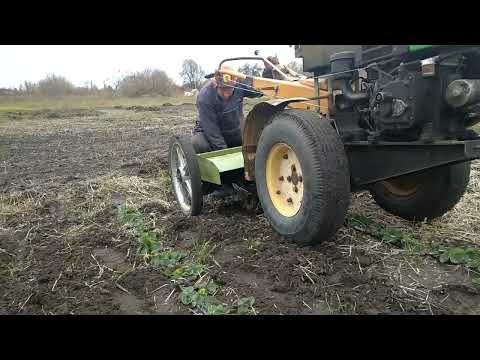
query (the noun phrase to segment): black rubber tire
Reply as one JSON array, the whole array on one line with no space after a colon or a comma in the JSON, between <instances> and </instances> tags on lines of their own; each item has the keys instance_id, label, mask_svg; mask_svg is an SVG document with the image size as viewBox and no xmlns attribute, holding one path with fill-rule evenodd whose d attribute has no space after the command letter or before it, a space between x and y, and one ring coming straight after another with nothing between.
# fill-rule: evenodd
<instances>
[{"instance_id":1,"label":"black rubber tire","mask_svg":"<svg viewBox=\"0 0 480 360\"><path fill-rule=\"evenodd\" d=\"M212 183L206 182L202 182L202 194L205 196L210 194L221 187L221 186Z\"/></svg>"},{"instance_id":2,"label":"black rubber tire","mask_svg":"<svg viewBox=\"0 0 480 360\"><path fill-rule=\"evenodd\" d=\"M343 145L336 131L328 121L319 117L316 113L299 110L285 110L276 114L269 125L265 128L260 137L256 155L255 168L255 177L259 199L266 216L275 230L289 240L302 245L312 245L330 239L343 224L350 200L350 179L348 161ZM266 162L270 150L276 143L285 143L290 146L295 153L301 165L303 177L304 197L300 208L297 214L291 217L286 217L277 211L269 197L266 181Z\"/></svg>"},{"instance_id":3,"label":"black rubber tire","mask_svg":"<svg viewBox=\"0 0 480 360\"><path fill-rule=\"evenodd\" d=\"M396 178L395 180L406 181L408 176L408 182L417 184L415 192L411 194L402 195L393 192L382 182L375 183L370 188L370 192L377 204L385 210L393 214L408 220L422 221L426 218L431 219L441 216L451 209L456 205L463 195L469 182L471 163L468 162L458 164L433 168L425 171Z\"/></svg>"},{"instance_id":4,"label":"black rubber tire","mask_svg":"<svg viewBox=\"0 0 480 360\"><path fill-rule=\"evenodd\" d=\"M203 206L203 197L201 175L194 148L189 139L182 137L173 137L170 139L169 150L169 170L170 176L173 182L172 165L172 153L174 144L179 144L184 153L191 179L192 194L190 210L187 212L182 208L183 213L188 216L196 216L201 213ZM179 201L178 196L174 188L173 191L178 203Z\"/></svg>"}]
</instances>

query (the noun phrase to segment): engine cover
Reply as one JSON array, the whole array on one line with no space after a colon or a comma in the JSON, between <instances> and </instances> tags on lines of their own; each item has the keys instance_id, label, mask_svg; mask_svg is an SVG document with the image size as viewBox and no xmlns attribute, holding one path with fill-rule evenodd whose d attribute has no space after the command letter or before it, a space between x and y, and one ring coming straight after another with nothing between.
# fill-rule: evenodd
<instances>
[{"instance_id":1,"label":"engine cover","mask_svg":"<svg viewBox=\"0 0 480 360\"><path fill-rule=\"evenodd\" d=\"M424 79L417 73L404 72L395 79L386 82L382 81L378 81L373 88L372 96L370 98L370 115L382 137L395 136L401 136L410 139L417 139L425 121L425 117L421 107L424 103L425 93Z\"/></svg>"}]
</instances>

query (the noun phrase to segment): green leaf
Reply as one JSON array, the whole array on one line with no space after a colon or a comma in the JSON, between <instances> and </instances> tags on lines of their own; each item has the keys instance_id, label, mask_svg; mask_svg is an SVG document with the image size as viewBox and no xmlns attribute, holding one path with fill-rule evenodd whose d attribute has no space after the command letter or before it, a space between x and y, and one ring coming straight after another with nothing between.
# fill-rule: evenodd
<instances>
[{"instance_id":1,"label":"green leaf","mask_svg":"<svg viewBox=\"0 0 480 360\"><path fill-rule=\"evenodd\" d=\"M164 250L156 256L158 259L154 262L161 266L167 267L169 269L175 268L178 264L186 255L185 253L171 250ZM182 276L184 270L180 266L180 270L176 269L172 271L168 271L169 274L175 273L177 277L178 276Z\"/></svg>"},{"instance_id":2,"label":"green leaf","mask_svg":"<svg viewBox=\"0 0 480 360\"><path fill-rule=\"evenodd\" d=\"M402 242L403 237L403 233L400 231L396 229L380 229L378 233L378 234L382 241L386 242L393 245L400 247L402 247L403 243Z\"/></svg>"},{"instance_id":3,"label":"green leaf","mask_svg":"<svg viewBox=\"0 0 480 360\"><path fill-rule=\"evenodd\" d=\"M466 250L465 248L466 265L472 268L475 268L480 266L480 250L476 248L467 248Z\"/></svg>"},{"instance_id":4,"label":"green leaf","mask_svg":"<svg viewBox=\"0 0 480 360\"><path fill-rule=\"evenodd\" d=\"M196 301L196 306L205 313L208 313L208 307L211 303L212 299L207 295L203 295L203 296L196 293L197 294Z\"/></svg>"},{"instance_id":5,"label":"green leaf","mask_svg":"<svg viewBox=\"0 0 480 360\"><path fill-rule=\"evenodd\" d=\"M128 207L125 205L121 207L120 207L118 213L119 211L119 216L122 222L123 222L133 229L139 234L141 234L144 230L144 224L142 215L139 213L137 209Z\"/></svg>"},{"instance_id":6,"label":"green leaf","mask_svg":"<svg viewBox=\"0 0 480 360\"><path fill-rule=\"evenodd\" d=\"M202 282L197 284L195 284L194 287L196 290L203 288L206 288L208 284L206 283L208 282Z\"/></svg>"},{"instance_id":7,"label":"green leaf","mask_svg":"<svg viewBox=\"0 0 480 360\"><path fill-rule=\"evenodd\" d=\"M250 307L242 306L241 306L237 308L237 315L250 315L252 312Z\"/></svg>"},{"instance_id":8,"label":"green leaf","mask_svg":"<svg viewBox=\"0 0 480 360\"><path fill-rule=\"evenodd\" d=\"M476 285L480 285L480 277L477 277L472 279L472 283L474 283Z\"/></svg>"},{"instance_id":9,"label":"green leaf","mask_svg":"<svg viewBox=\"0 0 480 360\"><path fill-rule=\"evenodd\" d=\"M465 250L461 248L454 248L449 251L449 258L451 263L456 264L461 264L466 262Z\"/></svg>"},{"instance_id":10,"label":"green leaf","mask_svg":"<svg viewBox=\"0 0 480 360\"><path fill-rule=\"evenodd\" d=\"M237 307L237 314L240 315L248 315L252 313L252 307L255 302L255 298L253 297L245 297L239 299L234 303Z\"/></svg>"},{"instance_id":11,"label":"green leaf","mask_svg":"<svg viewBox=\"0 0 480 360\"><path fill-rule=\"evenodd\" d=\"M174 271L170 273L170 276L175 279L182 278L185 272L185 271L184 267L179 267L174 270Z\"/></svg>"},{"instance_id":12,"label":"green leaf","mask_svg":"<svg viewBox=\"0 0 480 360\"><path fill-rule=\"evenodd\" d=\"M187 268L187 270L189 273L199 275L203 270L203 265L194 263L194 264L189 265Z\"/></svg>"},{"instance_id":13,"label":"green leaf","mask_svg":"<svg viewBox=\"0 0 480 360\"><path fill-rule=\"evenodd\" d=\"M468 258L465 263L466 266L472 268L476 268L476 267L480 266L480 261L479 261L475 259Z\"/></svg>"},{"instance_id":14,"label":"green leaf","mask_svg":"<svg viewBox=\"0 0 480 360\"><path fill-rule=\"evenodd\" d=\"M208 293L207 289L203 288L202 288L197 291L200 296L207 296L208 294Z\"/></svg>"},{"instance_id":15,"label":"green leaf","mask_svg":"<svg viewBox=\"0 0 480 360\"><path fill-rule=\"evenodd\" d=\"M254 305L255 301L255 298L251 296L249 297L247 297L241 298L236 301L238 307L239 306L246 306L250 307Z\"/></svg>"},{"instance_id":16,"label":"green leaf","mask_svg":"<svg viewBox=\"0 0 480 360\"><path fill-rule=\"evenodd\" d=\"M210 281L206 287L207 290L209 294L214 294L218 290L218 286L212 281Z\"/></svg>"},{"instance_id":17,"label":"green leaf","mask_svg":"<svg viewBox=\"0 0 480 360\"><path fill-rule=\"evenodd\" d=\"M195 303L197 295L193 287L190 286L190 287L183 288L181 293L180 298L181 302L185 305L189 305Z\"/></svg>"},{"instance_id":18,"label":"green leaf","mask_svg":"<svg viewBox=\"0 0 480 360\"><path fill-rule=\"evenodd\" d=\"M474 248L469 247L464 249L465 254L471 258L475 258L477 254L478 250Z\"/></svg>"},{"instance_id":19,"label":"green leaf","mask_svg":"<svg viewBox=\"0 0 480 360\"><path fill-rule=\"evenodd\" d=\"M216 305L214 304L208 304L207 307L206 311L207 315L226 315L227 313L227 309L221 304Z\"/></svg>"}]
</instances>

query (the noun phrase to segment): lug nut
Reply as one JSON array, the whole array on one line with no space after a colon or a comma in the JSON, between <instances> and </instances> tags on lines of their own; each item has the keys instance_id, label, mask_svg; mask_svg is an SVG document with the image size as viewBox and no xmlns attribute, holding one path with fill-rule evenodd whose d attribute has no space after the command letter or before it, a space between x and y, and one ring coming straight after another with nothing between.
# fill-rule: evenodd
<instances>
[{"instance_id":1,"label":"lug nut","mask_svg":"<svg viewBox=\"0 0 480 360\"><path fill-rule=\"evenodd\" d=\"M292 203L293 202L292 198L288 198L287 201L288 203Z\"/></svg>"},{"instance_id":2,"label":"lug nut","mask_svg":"<svg viewBox=\"0 0 480 360\"><path fill-rule=\"evenodd\" d=\"M281 191L280 193L280 190L277 190L276 194L279 195L280 195Z\"/></svg>"},{"instance_id":3,"label":"lug nut","mask_svg":"<svg viewBox=\"0 0 480 360\"><path fill-rule=\"evenodd\" d=\"M284 177L282 176L281 176L277 179L280 181L284 181Z\"/></svg>"},{"instance_id":4,"label":"lug nut","mask_svg":"<svg viewBox=\"0 0 480 360\"><path fill-rule=\"evenodd\" d=\"M291 180L291 176L288 176L287 179L288 182L291 182L292 178Z\"/></svg>"},{"instance_id":5,"label":"lug nut","mask_svg":"<svg viewBox=\"0 0 480 360\"><path fill-rule=\"evenodd\" d=\"M288 154L284 154L283 156L283 160L284 158L285 160L288 159Z\"/></svg>"}]
</instances>

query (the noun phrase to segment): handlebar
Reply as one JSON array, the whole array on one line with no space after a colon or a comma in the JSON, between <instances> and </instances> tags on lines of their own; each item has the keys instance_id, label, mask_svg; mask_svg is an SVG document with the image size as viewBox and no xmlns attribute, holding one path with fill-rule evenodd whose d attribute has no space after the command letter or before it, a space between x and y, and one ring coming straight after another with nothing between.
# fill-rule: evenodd
<instances>
[{"instance_id":1,"label":"handlebar","mask_svg":"<svg viewBox=\"0 0 480 360\"><path fill-rule=\"evenodd\" d=\"M230 61L243 60L260 60L269 65L279 73L283 78L283 79L288 81L292 80L289 76L282 72L279 68L266 58L258 56L253 57L238 57L228 58L221 61L218 68L220 69L222 65L226 62ZM212 73L212 74L205 75L205 79L210 79L214 77L216 73ZM257 50L255 53L257 54Z\"/></svg>"}]
</instances>

